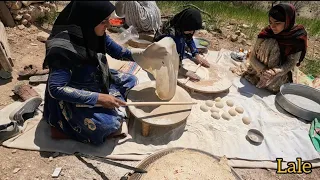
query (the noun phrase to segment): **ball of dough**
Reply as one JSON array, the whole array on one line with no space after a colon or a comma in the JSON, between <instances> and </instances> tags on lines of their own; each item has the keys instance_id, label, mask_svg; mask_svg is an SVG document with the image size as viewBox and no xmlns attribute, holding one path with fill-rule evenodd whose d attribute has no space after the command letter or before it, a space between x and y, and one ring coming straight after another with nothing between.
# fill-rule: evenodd
<instances>
[{"instance_id":1,"label":"ball of dough","mask_svg":"<svg viewBox=\"0 0 320 180\"><path fill-rule=\"evenodd\" d=\"M202 111L207 112L209 109L207 106L203 105L201 105L200 108Z\"/></svg>"},{"instance_id":2,"label":"ball of dough","mask_svg":"<svg viewBox=\"0 0 320 180\"><path fill-rule=\"evenodd\" d=\"M219 109L218 109L214 107L213 107L209 110L212 112L219 112Z\"/></svg>"},{"instance_id":3,"label":"ball of dough","mask_svg":"<svg viewBox=\"0 0 320 180\"><path fill-rule=\"evenodd\" d=\"M225 112L223 113L222 113L221 117L226 120L230 120L231 116L227 113Z\"/></svg>"},{"instance_id":4,"label":"ball of dough","mask_svg":"<svg viewBox=\"0 0 320 180\"><path fill-rule=\"evenodd\" d=\"M224 106L222 102L218 102L214 105L219 108L223 108Z\"/></svg>"},{"instance_id":5,"label":"ball of dough","mask_svg":"<svg viewBox=\"0 0 320 180\"><path fill-rule=\"evenodd\" d=\"M227 100L226 103L228 106L232 107L234 104L235 103L231 100Z\"/></svg>"},{"instance_id":6,"label":"ball of dough","mask_svg":"<svg viewBox=\"0 0 320 180\"><path fill-rule=\"evenodd\" d=\"M218 120L219 118L220 120L220 116L219 113L215 112L214 111L211 115L213 118Z\"/></svg>"},{"instance_id":7,"label":"ball of dough","mask_svg":"<svg viewBox=\"0 0 320 180\"><path fill-rule=\"evenodd\" d=\"M212 107L214 103L213 102L212 100L208 100L204 103L209 107Z\"/></svg>"},{"instance_id":8,"label":"ball of dough","mask_svg":"<svg viewBox=\"0 0 320 180\"><path fill-rule=\"evenodd\" d=\"M221 101L221 97L216 97L218 98L215 98L216 103L217 102Z\"/></svg>"},{"instance_id":9,"label":"ball of dough","mask_svg":"<svg viewBox=\"0 0 320 180\"><path fill-rule=\"evenodd\" d=\"M235 109L238 113L242 114L244 111L245 110L241 107L236 107Z\"/></svg>"},{"instance_id":10,"label":"ball of dough","mask_svg":"<svg viewBox=\"0 0 320 180\"><path fill-rule=\"evenodd\" d=\"M231 109L227 112L232 116L236 116L237 112L233 109Z\"/></svg>"},{"instance_id":11,"label":"ball of dough","mask_svg":"<svg viewBox=\"0 0 320 180\"><path fill-rule=\"evenodd\" d=\"M248 117L243 117L242 119L243 123L247 125L251 123L251 119Z\"/></svg>"}]
</instances>

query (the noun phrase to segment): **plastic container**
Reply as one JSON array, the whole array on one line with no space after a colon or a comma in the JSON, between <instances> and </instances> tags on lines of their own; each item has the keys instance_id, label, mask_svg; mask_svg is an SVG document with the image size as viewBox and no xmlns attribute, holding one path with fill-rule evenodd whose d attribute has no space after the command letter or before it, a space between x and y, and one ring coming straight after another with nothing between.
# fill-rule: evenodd
<instances>
[{"instance_id":1,"label":"plastic container","mask_svg":"<svg viewBox=\"0 0 320 180\"><path fill-rule=\"evenodd\" d=\"M123 29L123 31L120 35L119 40L119 44L124 44L131 39L139 39L139 34L135 27L131 26L127 29L125 29L121 28L121 32Z\"/></svg>"}]
</instances>

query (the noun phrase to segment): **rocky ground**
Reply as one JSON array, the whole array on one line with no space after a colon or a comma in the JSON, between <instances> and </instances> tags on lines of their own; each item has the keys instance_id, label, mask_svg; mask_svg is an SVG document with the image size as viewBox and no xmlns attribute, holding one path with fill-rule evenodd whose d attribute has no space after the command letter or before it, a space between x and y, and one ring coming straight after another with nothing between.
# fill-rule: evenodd
<instances>
[{"instance_id":1,"label":"rocky ground","mask_svg":"<svg viewBox=\"0 0 320 180\"><path fill-rule=\"evenodd\" d=\"M128 171L124 169L95 161L79 159L74 156L59 155L52 153L45 153L33 151L17 150L0 147L0 180L11 179L50 179L52 174L56 167L62 167L62 171L58 179L119 179ZM41 68L45 53L45 45L37 39L39 33L45 31L50 32L50 26L38 27L31 25L30 27L20 28L16 27L6 29L14 60L14 65L13 79L8 81L0 80L1 93L0 96L0 109L18 99L11 97L13 87L18 83L29 83L26 81L21 81L17 80L17 71L26 65L33 64ZM206 31L200 31L197 35L205 38L211 41L211 50L219 50L223 48L234 50L241 48L248 50L253 43L246 33L246 26L238 25L234 22L225 22L221 29L221 33L209 33ZM240 174L243 179L269 179L281 179L285 180L294 179L320 179L320 169L313 169L312 173L308 175L276 175L275 170L257 169L237 169L235 170ZM308 53L319 55L320 49L315 45L320 43L316 39L310 38L309 48L315 50ZM107 32L113 39L117 40L117 34ZM139 162L127 162L121 162L130 165L135 165Z\"/></svg>"}]
</instances>

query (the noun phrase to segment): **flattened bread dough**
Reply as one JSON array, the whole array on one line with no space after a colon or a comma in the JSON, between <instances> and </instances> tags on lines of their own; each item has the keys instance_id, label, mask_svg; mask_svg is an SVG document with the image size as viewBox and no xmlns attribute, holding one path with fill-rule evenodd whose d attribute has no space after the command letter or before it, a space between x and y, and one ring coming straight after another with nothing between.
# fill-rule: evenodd
<instances>
[{"instance_id":1,"label":"flattened bread dough","mask_svg":"<svg viewBox=\"0 0 320 180\"><path fill-rule=\"evenodd\" d=\"M221 116L222 118L226 120L230 120L231 117L228 113L224 112L223 112Z\"/></svg>"},{"instance_id":2,"label":"flattened bread dough","mask_svg":"<svg viewBox=\"0 0 320 180\"><path fill-rule=\"evenodd\" d=\"M203 105L201 105L200 108L202 111L207 112L209 109L207 106Z\"/></svg>"},{"instance_id":3,"label":"flattened bread dough","mask_svg":"<svg viewBox=\"0 0 320 180\"><path fill-rule=\"evenodd\" d=\"M201 67L203 66L199 67L195 73L200 77L200 81L190 81L186 82L186 77L183 75L179 74L178 77L178 83L181 84L181 85L199 92L208 93L218 93L226 90L230 88L232 84L232 83L229 78L231 73L229 70L222 66L216 63L213 64L211 64L209 68ZM187 70L193 71L193 73L197 66L198 65L189 59L183 59L182 63L182 67Z\"/></svg>"},{"instance_id":4,"label":"flattened bread dough","mask_svg":"<svg viewBox=\"0 0 320 180\"><path fill-rule=\"evenodd\" d=\"M218 108L223 108L224 106L222 102L218 102L214 105Z\"/></svg>"},{"instance_id":5,"label":"flattened bread dough","mask_svg":"<svg viewBox=\"0 0 320 180\"><path fill-rule=\"evenodd\" d=\"M213 102L212 100L208 100L207 99L206 104L208 107L212 107L214 103Z\"/></svg>"},{"instance_id":6,"label":"flattened bread dough","mask_svg":"<svg viewBox=\"0 0 320 180\"><path fill-rule=\"evenodd\" d=\"M234 104L235 103L231 100L227 100L226 103L228 106L232 107Z\"/></svg>"},{"instance_id":7,"label":"flattened bread dough","mask_svg":"<svg viewBox=\"0 0 320 180\"><path fill-rule=\"evenodd\" d=\"M168 37L165 37L159 41L155 42L150 45L145 49L139 49L135 48L131 49L132 53L132 57L139 66L153 75L156 80L156 93L158 97L162 100L168 100L172 99L175 94L177 85L178 72L179 64L179 56L176 50L176 45L173 39Z\"/></svg>"},{"instance_id":8,"label":"flattened bread dough","mask_svg":"<svg viewBox=\"0 0 320 180\"><path fill-rule=\"evenodd\" d=\"M244 111L245 110L241 107L236 107L235 109L238 113L242 114Z\"/></svg>"},{"instance_id":9,"label":"flattened bread dough","mask_svg":"<svg viewBox=\"0 0 320 180\"><path fill-rule=\"evenodd\" d=\"M247 117L243 117L242 119L243 123L247 125L251 123L251 118Z\"/></svg>"},{"instance_id":10,"label":"flattened bread dough","mask_svg":"<svg viewBox=\"0 0 320 180\"><path fill-rule=\"evenodd\" d=\"M236 116L237 114L237 112L233 109L231 109L227 112L232 116Z\"/></svg>"}]
</instances>

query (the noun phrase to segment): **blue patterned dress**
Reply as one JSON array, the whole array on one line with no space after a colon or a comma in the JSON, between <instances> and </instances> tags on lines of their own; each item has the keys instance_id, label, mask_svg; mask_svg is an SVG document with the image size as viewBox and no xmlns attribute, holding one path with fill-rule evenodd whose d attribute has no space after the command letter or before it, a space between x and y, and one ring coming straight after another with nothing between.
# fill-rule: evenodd
<instances>
[{"instance_id":1,"label":"blue patterned dress","mask_svg":"<svg viewBox=\"0 0 320 180\"><path fill-rule=\"evenodd\" d=\"M44 117L50 125L56 128L65 134L76 140L86 143L97 144L95 145L102 144L107 136L115 132L121 127L121 123L126 117L125 112L118 109L108 109L100 107L94 107L98 98L98 93L102 92L101 86L102 82L98 70L96 66L86 64L72 69L57 69L51 68L47 84L45 95ZM110 69L110 81L109 94L110 94L124 101L126 100L126 93L137 84L137 80L134 75L123 73ZM123 48L114 42L108 35L106 38L106 52L112 57L118 59L124 59L133 61L131 54L131 52ZM90 107L79 107L76 105L87 105Z\"/></svg>"}]
</instances>

